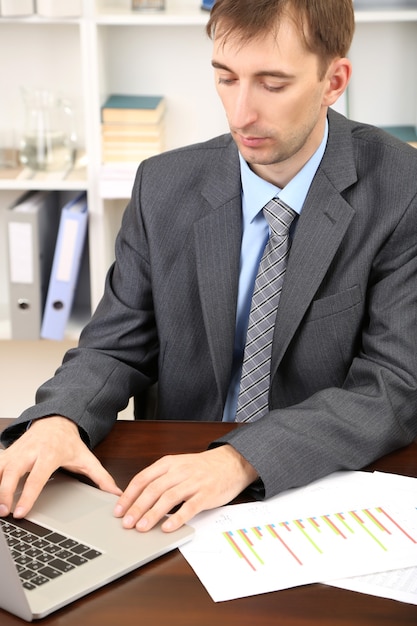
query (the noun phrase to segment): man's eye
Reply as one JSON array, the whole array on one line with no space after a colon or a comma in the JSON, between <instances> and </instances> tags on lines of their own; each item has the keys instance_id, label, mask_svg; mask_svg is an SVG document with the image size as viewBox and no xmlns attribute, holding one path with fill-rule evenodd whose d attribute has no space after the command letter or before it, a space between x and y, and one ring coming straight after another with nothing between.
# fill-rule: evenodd
<instances>
[{"instance_id":1,"label":"man's eye","mask_svg":"<svg viewBox=\"0 0 417 626\"><path fill-rule=\"evenodd\" d=\"M284 89L286 85L284 84L274 84L264 83L264 88L269 91L274 92L278 92Z\"/></svg>"},{"instance_id":2,"label":"man's eye","mask_svg":"<svg viewBox=\"0 0 417 626\"><path fill-rule=\"evenodd\" d=\"M225 77L219 76L218 79L218 84L232 84L235 80L234 78L230 77Z\"/></svg>"}]
</instances>

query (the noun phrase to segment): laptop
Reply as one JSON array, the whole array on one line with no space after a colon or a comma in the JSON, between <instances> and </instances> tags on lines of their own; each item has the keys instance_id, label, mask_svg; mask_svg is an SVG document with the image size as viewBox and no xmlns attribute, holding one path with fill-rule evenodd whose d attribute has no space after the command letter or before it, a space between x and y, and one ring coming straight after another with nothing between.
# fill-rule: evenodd
<instances>
[{"instance_id":1,"label":"laptop","mask_svg":"<svg viewBox=\"0 0 417 626\"><path fill-rule=\"evenodd\" d=\"M194 529L187 525L171 533L164 533L159 525L145 533L123 529L120 519L115 518L112 513L117 497L81 482L74 477L59 471L50 479L26 520L14 520L12 516L0 519L0 608L28 621L41 618L183 544L192 538Z\"/></svg>"}]
</instances>

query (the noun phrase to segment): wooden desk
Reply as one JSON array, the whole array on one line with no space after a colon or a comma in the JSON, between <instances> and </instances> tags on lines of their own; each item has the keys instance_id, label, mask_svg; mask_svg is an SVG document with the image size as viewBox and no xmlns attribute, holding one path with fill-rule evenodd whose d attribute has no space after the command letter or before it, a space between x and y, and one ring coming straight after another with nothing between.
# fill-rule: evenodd
<instances>
[{"instance_id":1,"label":"wooden desk","mask_svg":"<svg viewBox=\"0 0 417 626\"><path fill-rule=\"evenodd\" d=\"M176 550L42 620L43 626L97 626L135 626L139 624L155 626L305 626L417 626L417 606L402 603L316 584L220 603L214 603L180 552ZM108 470L114 475L120 486L124 487L135 473L164 454L205 450L208 443L235 426L221 423L183 423L118 421L110 436L95 451ZM388 455L368 468L398 473L417 477L417 445L413 444L401 451ZM0 626L13 626L24 624L21 620L0 610ZM0 427L8 425L6 420L0 420Z\"/></svg>"}]
</instances>

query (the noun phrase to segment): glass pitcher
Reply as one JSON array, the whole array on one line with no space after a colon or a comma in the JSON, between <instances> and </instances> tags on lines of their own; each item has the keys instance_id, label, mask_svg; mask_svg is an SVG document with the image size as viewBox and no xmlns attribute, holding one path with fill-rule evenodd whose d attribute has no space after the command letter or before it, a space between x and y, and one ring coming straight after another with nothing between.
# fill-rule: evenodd
<instances>
[{"instance_id":1,"label":"glass pitcher","mask_svg":"<svg viewBox=\"0 0 417 626\"><path fill-rule=\"evenodd\" d=\"M24 127L19 148L19 158L21 164L35 170L51 172L68 170L73 166L76 152L76 136L73 111L70 102L45 89L32 89L22 88L21 92L24 108Z\"/></svg>"}]
</instances>

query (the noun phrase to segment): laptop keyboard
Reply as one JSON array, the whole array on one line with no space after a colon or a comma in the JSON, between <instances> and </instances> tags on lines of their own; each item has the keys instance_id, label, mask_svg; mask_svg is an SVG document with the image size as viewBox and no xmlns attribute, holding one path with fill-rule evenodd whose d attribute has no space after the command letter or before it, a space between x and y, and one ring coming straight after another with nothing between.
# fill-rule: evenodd
<instances>
[{"instance_id":1,"label":"laptop keyboard","mask_svg":"<svg viewBox=\"0 0 417 626\"><path fill-rule=\"evenodd\" d=\"M24 588L28 590L32 590L100 556L102 553L91 547L80 543L71 538L58 533L25 519L17 520L11 517L6 518L0 518L0 523Z\"/></svg>"}]
</instances>

